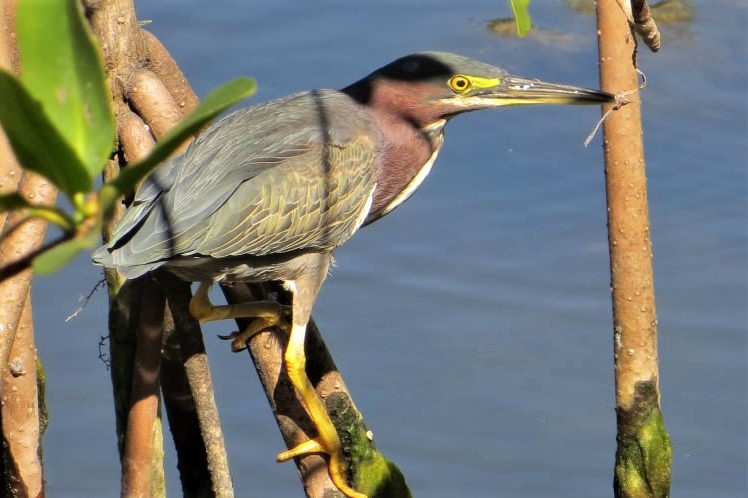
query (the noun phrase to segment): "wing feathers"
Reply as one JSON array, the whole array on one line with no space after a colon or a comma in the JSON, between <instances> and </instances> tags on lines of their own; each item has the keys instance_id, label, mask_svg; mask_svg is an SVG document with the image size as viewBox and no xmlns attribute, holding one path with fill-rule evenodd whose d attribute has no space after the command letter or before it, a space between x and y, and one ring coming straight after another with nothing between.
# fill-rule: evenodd
<instances>
[{"instance_id":1,"label":"wing feathers","mask_svg":"<svg viewBox=\"0 0 748 498\"><path fill-rule=\"evenodd\" d=\"M136 195L137 204L129 209L108 245L96 252L102 264L123 267L152 266L178 255L201 255L219 258L247 255L260 256L308 248L331 250L346 241L357 230L362 211L366 209L376 180L374 152L380 138L378 130L368 114L346 96L333 90L299 94L236 112L207 130L184 154L159 168L153 178L160 181L148 181ZM321 119L327 107L336 111ZM327 129L321 130L318 123L327 123ZM344 117L338 123L334 116Z\"/></svg>"}]
</instances>

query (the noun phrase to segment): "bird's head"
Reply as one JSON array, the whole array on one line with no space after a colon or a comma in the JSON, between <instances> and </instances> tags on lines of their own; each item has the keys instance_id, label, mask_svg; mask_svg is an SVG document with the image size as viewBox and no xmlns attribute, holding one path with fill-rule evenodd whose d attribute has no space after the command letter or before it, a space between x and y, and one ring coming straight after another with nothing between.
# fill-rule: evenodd
<instances>
[{"instance_id":1,"label":"bird's head","mask_svg":"<svg viewBox=\"0 0 748 498\"><path fill-rule=\"evenodd\" d=\"M546 104L600 104L614 101L614 96L606 92L514 76L500 68L452 53L442 52L424 52L403 57L377 70L365 78L343 90L363 104L371 107L377 111L392 112L411 120L420 127L469 111L515 105Z\"/></svg>"}]
</instances>

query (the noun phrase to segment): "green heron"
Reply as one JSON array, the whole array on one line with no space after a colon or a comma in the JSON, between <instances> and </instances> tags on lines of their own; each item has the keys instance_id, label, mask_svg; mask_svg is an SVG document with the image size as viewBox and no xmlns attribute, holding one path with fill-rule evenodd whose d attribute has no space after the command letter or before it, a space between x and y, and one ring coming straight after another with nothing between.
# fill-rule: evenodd
<instances>
[{"instance_id":1,"label":"green heron","mask_svg":"<svg viewBox=\"0 0 748 498\"><path fill-rule=\"evenodd\" d=\"M300 394L319 436L279 455L279 462L310 453L327 453L332 480L347 497L365 497L346 483L346 466L338 434L306 374L304 345L306 328L317 295L330 267L334 250L346 242L360 227L384 217L411 196L429 173L443 142L444 125L454 116L468 111L522 104L600 104L613 101L613 96L604 92L512 76L499 68L451 53L429 52L402 57L342 90L307 91L239 110L212 125L181 155L167 161L143 183L109 241L94 253L95 262L118 270L125 278L135 278L161 267L185 280L200 283L190 304L191 312L202 321L242 316L257 318L239 340L271 326L288 322L287 312L277 304L266 302L246 303L230 306L213 306L207 297L211 283L282 281L291 294L289 341L284 356L288 376Z\"/></svg>"}]
</instances>

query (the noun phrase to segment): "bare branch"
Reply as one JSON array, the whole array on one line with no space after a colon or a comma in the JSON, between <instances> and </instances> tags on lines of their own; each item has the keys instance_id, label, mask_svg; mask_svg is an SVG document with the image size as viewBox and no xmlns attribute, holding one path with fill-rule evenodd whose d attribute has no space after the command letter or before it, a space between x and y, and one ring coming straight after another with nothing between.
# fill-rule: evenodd
<instances>
[{"instance_id":1,"label":"bare branch","mask_svg":"<svg viewBox=\"0 0 748 498\"><path fill-rule=\"evenodd\" d=\"M131 402L128 418L123 459L122 488L122 498L145 498L164 495L153 488L154 484L163 483L163 463L154 453L154 438L161 438L161 422L159 416L159 401L162 329L165 301L164 295L152 281L145 281L143 287L143 304L141 308L135 357Z\"/></svg>"}]
</instances>

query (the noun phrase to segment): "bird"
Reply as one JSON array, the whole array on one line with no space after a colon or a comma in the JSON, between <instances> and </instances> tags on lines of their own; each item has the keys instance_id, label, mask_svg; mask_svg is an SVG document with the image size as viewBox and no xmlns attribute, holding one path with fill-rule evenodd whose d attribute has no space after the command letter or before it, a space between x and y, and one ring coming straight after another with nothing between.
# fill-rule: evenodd
<instances>
[{"instance_id":1,"label":"bird","mask_svg":"<svg viewBox=\"0 0 748 498\"><path fill-rule=\"evenodd\" d=\"M190 302L190 312L201 321L243 316L256 318L242 339L269 326L285 324L289 342L284 352L285 367L319 435L279 455L279 462L312 453L326 454L331 481L349 498L367 498L347 483L346 464L338 434L305 371L305 332L314 304L331 265L334 251L351 238L359 229L386 216L414 194L430 172L443 143L445 125L455 116L472 111L519 105L550 104L602 104L614 101L613 95L602 91L514 76L505 70L452 52L422 52L401 57L345 88L305 91L237 110L208 127L183 153L164 162L142 183L107 243L93 252L94 263L118 270L123 277L131 279L165 269L183 280L199 284ZM278 281L291 293L290 310L284 311L277 303L261 302L214 306L207 296L212 283Z\"/></svg>"}]
</instances>

